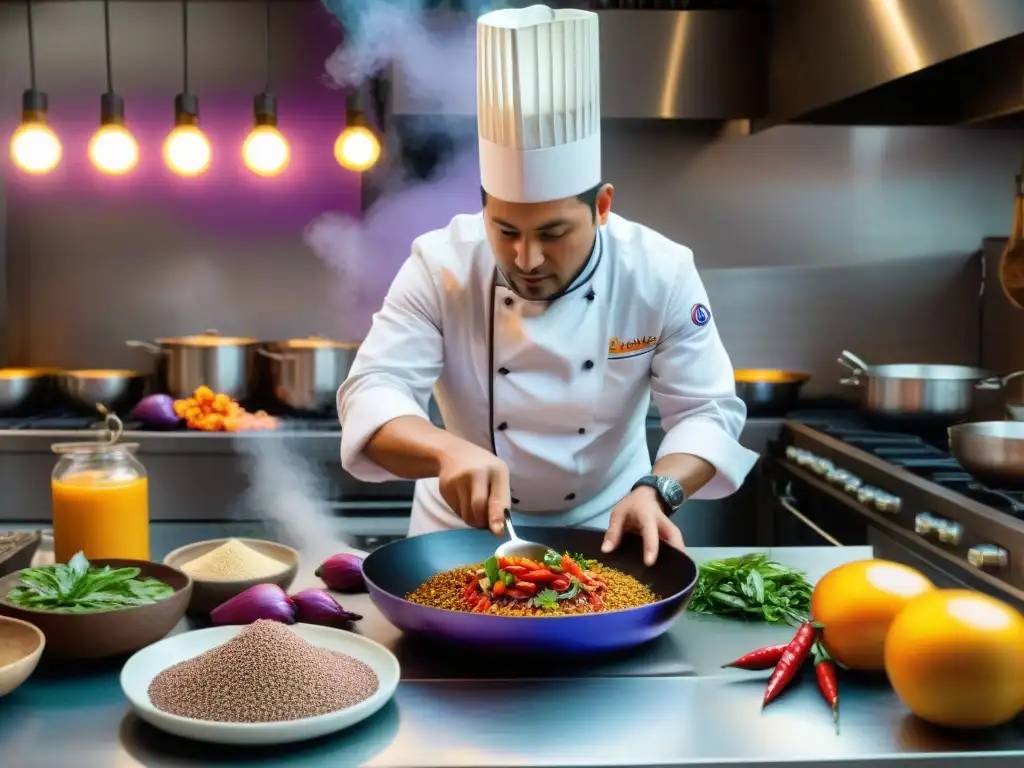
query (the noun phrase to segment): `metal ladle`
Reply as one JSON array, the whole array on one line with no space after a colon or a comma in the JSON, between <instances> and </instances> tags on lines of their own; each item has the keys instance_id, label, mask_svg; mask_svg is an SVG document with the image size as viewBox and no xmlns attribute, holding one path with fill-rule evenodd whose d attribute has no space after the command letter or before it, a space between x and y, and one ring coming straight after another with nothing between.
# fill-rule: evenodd
<instances>
[{"instance_id":1,"label":"metal ladle","mask_svg":"<svg viewBox=\"0 0 1024 768\"><path fill-rule=\"evenodd\" d=\"M540 562L551 548L545 545L524 540L518 537L515 532L511 520L510 512L506 508L505 515L505 524L510 540L500 545L496 550L495 555L500 558L511 557L520 557Z\"/></svg>"}]
</instances>

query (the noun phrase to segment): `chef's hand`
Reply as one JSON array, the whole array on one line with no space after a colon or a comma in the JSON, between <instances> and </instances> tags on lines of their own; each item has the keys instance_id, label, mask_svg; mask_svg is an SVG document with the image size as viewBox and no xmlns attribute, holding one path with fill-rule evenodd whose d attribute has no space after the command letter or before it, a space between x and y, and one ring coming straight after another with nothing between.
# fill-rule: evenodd
<instances>
[{"instance_id":1,"label":"chef's hand","mask_svg":"<svg viewBox=\"0 0 1024 768\"><path fill-rule=\"evenodd\" d=\"M508 468L502 460L489 452L469 443L465 443L445 452L440 464L439 483L441 495L451 508L469 525L479 528L489 527L494 534L499 536L503 534L505 509L509 507L511 494Z\"/></svg>"},{"instance_id":2,"label":"chef's hand","mask_svg":"<svg viewBox=\"0 0 1024 768\"><path fill-rule=\"evenodd\" d=\"M634 490L620 501L612 511L609 526L602 547L602 552L609 553L619 546L624 532L631 532L640 534L643 540L643 557L646 565L651 566L655 563L659 548L659 541L663 541L670 546L682 550L684 546L684 541L680 530L665 514L656 492L653 488L642 486Z\"/></svg>"}]
</instances>

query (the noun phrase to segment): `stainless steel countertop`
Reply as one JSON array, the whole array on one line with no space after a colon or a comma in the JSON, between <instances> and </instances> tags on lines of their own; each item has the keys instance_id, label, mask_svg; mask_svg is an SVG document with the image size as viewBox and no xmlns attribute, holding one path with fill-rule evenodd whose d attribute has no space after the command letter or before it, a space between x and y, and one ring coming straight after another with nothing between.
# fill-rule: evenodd
<instances>
[{"instance_id":1,"label":"stainless steel countertop","mask_svg":"<svg viewBox=\"0 0 1024 768\"><path fill-rule=\"evenodd\" d=\"M621 676L532 680L436 679L422 657L418 666L407 662L394 700L381 713L352 730L312 743L279 749L237 750L183 741L154 730L130 714L117 679L120 664L70 675L42 671L0 703L0 763L17 768L44 768L72 763L82 768L124 768L198 765L351 766L592 766L716 764L765 767L797 762L886 765L912 758L915 766L950 765L961 767L1023 764L1024 732L1019 726L971 736L940 732L910 717L885 683L841 681L842 732L836 735L829 711L808 676L762 714L759 704L767 673L722 672L719 665L755 647L788 639L791 628L741 624L687 615L675 625L669 639L692 666L697 676ZM812 580L841 562L870 556L869 548L777 548L773 557L806 570ZM378 614L366 596L343 596L345 606L364 615L358 631L406 655L417 652ZM204 526L154 527L154 555L161 556L190 532L193 540L212 537ZM703 549L692 551L698 560L741 554L749 550ZM313 563L306 563L293 589L314 584Z\"/></svg>"}]
</instances>

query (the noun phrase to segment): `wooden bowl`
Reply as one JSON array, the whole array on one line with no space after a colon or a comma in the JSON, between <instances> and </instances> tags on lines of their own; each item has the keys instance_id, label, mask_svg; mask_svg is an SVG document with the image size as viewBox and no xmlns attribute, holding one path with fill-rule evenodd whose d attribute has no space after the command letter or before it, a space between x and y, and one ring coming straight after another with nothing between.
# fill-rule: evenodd
<instances>
[{"instance_id":1,"label":"wooden bowl","mask_svg":"<svg viewBox=\"0 0 1024 768\"><path fill-rule=\"evenodd\" d=\"M39 628L28 622L8 617L0 617L0 697L7 695L20 686L32 673L38 664L46 644L45 637Z\"/></svg>"},{"instance_id":2,"label":"wooden bowl","mask_svg":"<svg viewBox=\"0 0 1024 768\"><path fill-rule=\"evenodd\" d=\"M287 591L297 575L299 564L299 553L293 548L272 541L235 537L231 538L257 551L282 563L282 571L269 577L241 580L214 580L193 578L192 596L187 611L192 614L208 614L219 605L253 586L260 584L274 584ZM223 538L195 543L172 551L164 559L164 563L173 568L179 569L185 564L223 545L230 538Z\"/></svg>"},{"instance_id":3,"label":"wooden bowl","mask_svg":"<svg viewBox=\"0 0 1024 768\"><path fill-rule=\"evenodd\" d=\"M155 562L120 559L101 559L90 562L93 567L110 566L114 568L132 567L140 569L140 578L157 578L172 587L175 593L157 603L94 613L65 613L22 608L11 604L5 599L11 589L18 585L20 571L0 579L0 614L34 624L46 637L46 656L63 659L100 659L132 653L166 636L184 615L192 592L192 580L179 570Z\"/></svg>"}]
</instances>

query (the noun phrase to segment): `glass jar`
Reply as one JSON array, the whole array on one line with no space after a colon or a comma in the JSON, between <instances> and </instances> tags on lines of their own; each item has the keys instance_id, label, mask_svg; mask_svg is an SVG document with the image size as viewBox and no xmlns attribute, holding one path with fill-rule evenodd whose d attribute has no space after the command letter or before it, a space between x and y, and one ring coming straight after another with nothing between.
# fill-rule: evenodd
<instances>
[{"instance_id":1,"label":"glass jar","mask_svg":"<svg viewBox=\"0 0 1024 768\"><path fill-rule=\"evenodd\" d=\"M135 456L139 444L119 443L121 424L117 416L107 415L109 438L103 442L54 444L51 449L61 457L51 476L52 509L55 563L66 563L81 550L89 560L110 559L150 560L148 478L145 468Z\"/></svg>"}]
</instances>

